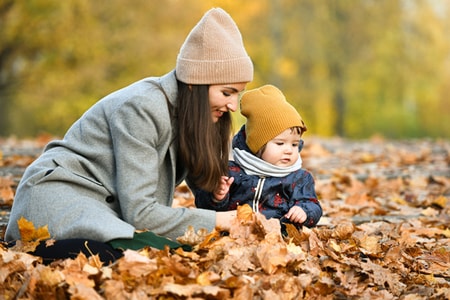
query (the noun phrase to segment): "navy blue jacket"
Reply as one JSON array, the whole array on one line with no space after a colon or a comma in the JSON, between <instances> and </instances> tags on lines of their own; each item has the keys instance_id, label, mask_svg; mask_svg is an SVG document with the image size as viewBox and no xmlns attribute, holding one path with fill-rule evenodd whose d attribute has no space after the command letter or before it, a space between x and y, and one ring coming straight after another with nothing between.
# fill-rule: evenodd
<instances>
[{"instance_id":1,"label":"navy blue jacket","mask_svg":"<svg viewBox=\"0 0 450 300\"><path fill-rule=\"evenodd\" d=\"M289 220L283 217L294 205L300 206L305 212L307 216L306 220L302 225L309 227L314 227L318 222L322 215L322 209L316 195L315 188L314 179L311 173L304 169L300 169L283 177L266 177L263 188L261 197L259 201L259 211L268 218L278 218L283 223L289 223ZM238 205L249 204L252 208L256 188L260 177L256 175L249 175L237 164L233 161L229 161L229 176L234 177L234 181L230 188L230 190L223 201L219 202L214 201L212 193L201 190L193 190L195 197L195 203L197 207L219 211L235 210ZM244 125L239 132L233 137L233 148L237 148L251 152L245 142L245 130ZM300 151L303 144L301 142Z\"/></svg>"}]
</instances>

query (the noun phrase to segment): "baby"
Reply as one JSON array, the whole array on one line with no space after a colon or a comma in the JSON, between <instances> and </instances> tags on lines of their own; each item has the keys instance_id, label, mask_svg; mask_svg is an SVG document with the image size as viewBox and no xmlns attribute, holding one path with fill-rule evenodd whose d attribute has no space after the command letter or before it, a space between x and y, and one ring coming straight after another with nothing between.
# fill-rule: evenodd
<instances>
[{"instance_id":1,"label":"baby","mask_svg":"<svg viewBox=\"0 0 450 300\"><path fill-rule=\"evenodd\" d=\"M310 172L302 168L302 161L299 153L303 145L302 135L307 129L301 117L295 108L287 102L285 97L279 89L272 85L266 85L259 88L245 92L241 99L241 112L247 119L246 123L234 137L232 145L233 160L229 161L229 175L221 177L221 182L213 193L198 189L194 191L196 207L220 211L235 210L238 205L249 204L255 212L260 212L268 218L279 218L283 228L283 223L291 223L299 227L303 226L314 227L322 216L322 209L316 195L314 180Z\"/></svg>"}]
</instances>

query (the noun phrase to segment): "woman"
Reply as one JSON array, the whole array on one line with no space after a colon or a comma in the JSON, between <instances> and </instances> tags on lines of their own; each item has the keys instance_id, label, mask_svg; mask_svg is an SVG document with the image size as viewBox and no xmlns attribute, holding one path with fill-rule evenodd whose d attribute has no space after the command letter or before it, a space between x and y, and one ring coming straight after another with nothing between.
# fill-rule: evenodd
<instances>
[{"instance_id":1,"label":"woman","mask_svg":"<svg viewBox=\"0 0 450 300\"><path fill-rule=\"evenodd\" d=\"M189 225L210 230L217 227L226 231L235 212L216 212L208 210L171 207L175 186L185 179L190 185L212 191L227 170L231 124L230 111L236 111L239 94L253 78L253 65L244 47L239 30L230 16L221 8L214 8L207 12L189 34L179 52L175 69L162 77L146 78L107 96L97 103L72 125L63 139L50 142L36 161L28 167L18 187L5 237L8 242L20 239L17 221L22 217L33 222L36 227L47 225L51 236L63 250L69 248L73 251L86 240L102 250L103 244L116 240L133 239L137 230L148 230L159 235L172 239L182 235ZM45 258L46 253L38 253Z\"/></svg>"}]
</instances>

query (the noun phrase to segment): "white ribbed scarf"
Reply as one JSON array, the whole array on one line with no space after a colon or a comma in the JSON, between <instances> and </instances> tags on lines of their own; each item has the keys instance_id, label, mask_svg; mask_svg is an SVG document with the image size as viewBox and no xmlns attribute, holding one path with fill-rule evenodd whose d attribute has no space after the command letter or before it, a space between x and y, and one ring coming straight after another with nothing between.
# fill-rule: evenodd
<instances>
[{"instance_id":1,"label":"white ribbed scarf","mask_svg":"<svg viewBox=\"0 0 450 300\"><path fill-rule=\"evenodd\" d=\"M259 203L261 196L266 177L282 177L286 176L292 172L299 170L302 166L302 161L300 153L296 162L292 166L286 167L281 167L273 165L259 158L244 150L241 150L235 147L232 152L233 154L234 161L241 166L248 175L256 175L260 177L257 186L255 190L255 195L252 204L253 211L259 212Z\"/></svg>"},{"instance_id":2,"label":"white ribbed scarf","mask_svg":"<svg viewBox=\"0 0 450 300\"><path fill-rule=\"evenodd\" d=\"M247 174L252 175L257 175L261 177L283 177L302 168L302 160L299 152L297 161L291 166L287 167L281 167L273 165L267 162L244 150L234 148L232 152L234 161L238 164L244 169Z\"/></svg>"}]
</instances>

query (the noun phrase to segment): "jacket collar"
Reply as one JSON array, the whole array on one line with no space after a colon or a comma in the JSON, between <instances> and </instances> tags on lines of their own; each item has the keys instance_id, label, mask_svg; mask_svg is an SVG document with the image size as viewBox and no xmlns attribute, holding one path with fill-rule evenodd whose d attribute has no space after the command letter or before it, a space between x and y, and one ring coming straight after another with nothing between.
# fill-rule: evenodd
<instances>
[{"instance_id":1,"label":"jacket collar","mask_svg":"<svg viewBox=\"0 0 450 300\"><path fill-rule=\"evenodd\" d=\"M178 91L177 79L175 75L175 70L172 70L172 71L160 77L159 76L158 82L161 86L165 92L168 98L170 103L174 106L176 106L176 102Z\"/></svg>"}]
</instances>

